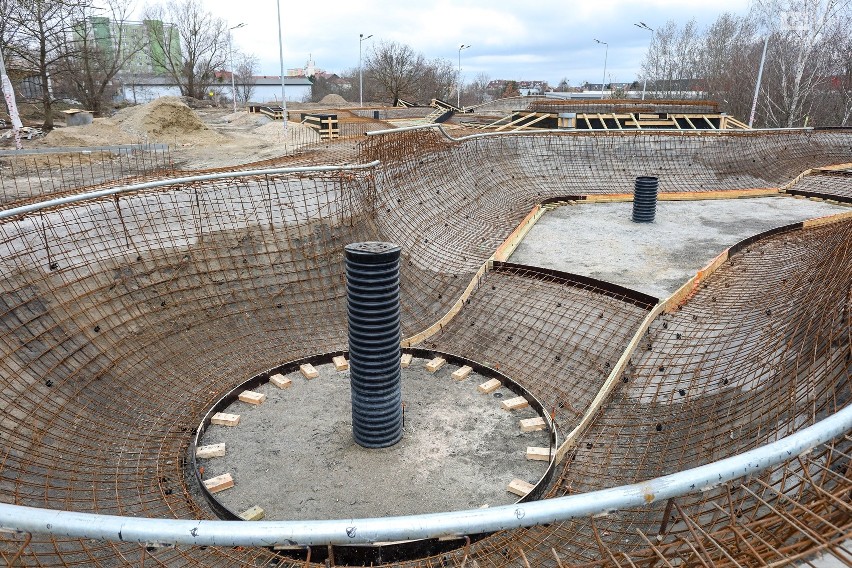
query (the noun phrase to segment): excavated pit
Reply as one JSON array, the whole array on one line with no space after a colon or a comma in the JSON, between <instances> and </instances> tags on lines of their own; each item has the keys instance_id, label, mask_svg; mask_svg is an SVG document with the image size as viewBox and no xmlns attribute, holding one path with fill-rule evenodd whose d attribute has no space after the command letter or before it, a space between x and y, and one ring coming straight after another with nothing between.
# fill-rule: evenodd
<instances>
[{"instance_id":1,"label":"excavated pit","mask_svg":"<svg viewBox=\"0 0 852 568\"><path fill-rule=\"evenodd\" d=\"M463 355L512 377L554 414L560 431L576 426L652 306L631 291L553 271L495 263L477 277L477 272L535 205L549 198L624 193L637 173L659 175L661 192L716 192L779 187L809 168L851 162L852 134L839 130L724 134L530 134L445 141L436 134L398 133L362 142L359 162L380 158L383 164L367 170L239 177L182 184L63 205L6 219L0 225L2 371L0 497L4 502L66 510L162 518L215 518L186 475L193 433L212 404L247 379L287 361L346 349L342 246L354 241L387 240L402 245L403 335L410 338L440 321L473 282L456 316L414 346ZM848 219L824 225L801 225L742 246L672 311L659 315L631 354L627 372L547 486L546 498L615 486L681 470L766 444L849 404L849 284L852 280L852 223ZM849 438L754 477L690 497L607 516L502 532L440 554L430 548L400 565L554 566L558 563L604 565L612 554L643 566L663 556L690 564L749 565L829 551L848 534ZM151 564L191 566L265 565L283 561L270 550L185 546L148 551L134 543L107 543L35 534L30 542L2 533L0 551L9 559L23 546L22 565L131 565L146 557ZM805 176L807 191L842 197L849 180L839 175ZM789 520L798 514L809 519L806 533Z\"/></svg>"}]
</instances>

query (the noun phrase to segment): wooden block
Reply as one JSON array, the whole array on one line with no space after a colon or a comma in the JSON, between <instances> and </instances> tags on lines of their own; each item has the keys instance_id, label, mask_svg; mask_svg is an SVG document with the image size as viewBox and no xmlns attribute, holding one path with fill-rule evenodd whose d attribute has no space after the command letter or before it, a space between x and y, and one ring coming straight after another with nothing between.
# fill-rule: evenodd
<instances>
[{"instance_id":1,"label":"wooden block","mask_svg":"<svg viewBox=\"0 0 852 568\"><path fill-rule=\"evenodd\" d=\"M211 423L216 425L231 426L237 426L240 419L239 415L224 413L219 412L213 415L211 419Z\"/></svg>"},{"instance_id":2,"label":"wooden block","mask_svg":"<svg viewBox=\"0 0 852 568\"><path fill-rule=\"evenodd\" d=\"M234 482L230 473L226 473L203 481L205 488L211 493L216 493L225 490L234 486Z\"/></svg>"},{"instance_id":3,"label":"wooden block","mask_svg":"<svg viewBox=\"0 0 852 568\"><path fill-rule=\"evenodd\" d=\"M501 403L501 407L506 410L516 410L530 406L528 400L521 396L520 396L505 400Z\"/></svg>"},{"instance_id":4,"label":"wooden block","mask_svg":"<svg viewBox=\"0 0 852 568\"><path fill-rule=\"evenodd\" d=\"M526 454L526 460L543 461L550 461L550 448L540 447L527 447Z\"/></svg>"},{"instance_id":5,"label":"wooden block","mask_svg":"<svg viewBox=\"0 0 852 568\"><path fill-rule=\"evenodd\" d=\"M446 362L446 360L440 357L436 357L427 363L425 367L428 372L433 373L440 369Z\"/></svg>"},{"instance_id":6,"label":"wooden block","mask_svg":"<svg viewBox=\"0 0 852 568\"><path fill-rule=\"evenodd\" d=\"M546 425L544 418L540 417L535 417L537 418L522 419L519 421L522 432L528 432L539 431L545 429Z\"/></svg>"},{"instance_id":7,"label":"wooden block","mask_svg":"<svg viewBox=\"0 0 852 568\"><path fill-rule=\"evenodd\" d=\"M406 353L401 355L401 368L405 368L409 367L412 361L413 355L408 353Z\"/></svg>"},{"instance_id":8,"label":"wooden block","mask_svg":"<svg viewBox=\"0 0 852 568\"><path fill-rule=\"evenodd\" d=\"M515 479L507 486L507 491L516 495L523 497L527 495L535 486L523 480L519 479Z\"/></svg>"},{"instance_id":9,"label":"wooden block","mask_svg":"<svg viewBox=\"0 0 852 568\"><path fill-rule=\"evenodd\" d=\"M206 459L225 456L225 443L218 443L220 444L215 444L203 446L198 446L196 449L196 458Z\"/></svg>"},{"instance_id":10,"label":"wooden block","mask_svg":"<svg viewBox=\"0 0 852 568\"><path fill-rule=\"evenodd\" d=\"M238 399L243 402L254 405L259 405L264 402L266 398L266 394L261 393L253 391L247 390L239 394Z\"/></svg>"},{"instance_id":11,"label":"wooden block","mask_svg":"<svg viewBox=\"0 0 852 568\"><path fill-rule=\"evenodd\" d=\"M349 370L349 363L344 356L335 356L332 360L336 370L340 371Z\"/></svg>"},{"instance_id":12,"label":"wooden block","mask_svg":"<svg viewBox=\"0 0 852 568\"><path fill-rule=\"evenodd\" d=\"M270 377L270 382L280 389L284 389L288 388L292 385L292 381L288 378L281 374L275 374Z\"/></svg>"},{"instance_id":13,"label":"wooden block","mask_svg":"<svg viewBox=\"0 0 852 568\"><path fill-rule=\"evenodd\" d=\"M256 505L239 514L240 518L241 518L245 521L257 521L263 519L265 515L265 511L259 506Z\"/></svg>"},{"instance_id":14,"label":"wooden block","mask_svg":"<svg viewBox=\"0 0 852 568\"><path fill-rule=\"evenodd\" d=\"M502 383L498 379L494 378L478 386L478 392L485 394L489 394L495 391L501 387Z\"/></svg>"},{"instance_id":15,"label":"wooden block","mask_svg":"<svg viewBox=\"0 0 852 568\"><path fill-rule=\"evenodd\" d=\"M303 376L308 380L316 378L319 376L319 372L315 369L313 365L309 363L300 366L300 371Z\"/></svg>"},{"instance_id":16,"label":"wooden block","mask_svg":"<svg viewBox=\"0 0 852 568\"><path fill-rule=\"evenodd\" d=\"M473 369L469 366L465 365L452 373L451 376L454 380L463 380L469 376Z\"/></svg>"}]
</instances>

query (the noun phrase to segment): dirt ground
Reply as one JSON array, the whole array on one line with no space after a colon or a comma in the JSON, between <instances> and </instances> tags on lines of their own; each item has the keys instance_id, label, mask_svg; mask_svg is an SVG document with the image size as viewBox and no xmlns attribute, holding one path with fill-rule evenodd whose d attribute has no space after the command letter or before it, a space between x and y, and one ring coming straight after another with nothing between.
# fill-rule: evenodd
<instances>
[{"instance_id":1,"label":"dirt ground","mask_svg":"<svg viewBox=\"0 0 852 568\"><path fill-rule=\"evenodd\" d=\"M525 453L528 446L548 447L549 434L545 431L522 433L518 420L538 416L531 408L512 411L502 410L500 402L516 395L504 387L492 394L480 394L476 387L487 379L474 373L461 382L449 377L458 367L448 364L433 374L426 371L424 359L415 359L402 375L405 422L403 441L390 448L367 450L352 440L349 371L337 372L332 365L317 366L320 376L308 382L298 371L287 376L294 382L289 389L280 389L269 383L253 390L267 394L267 400L258 406L236 401L225 411L242 416L237 427L211 425L202 437L203 444L226 443L226 456L198 461L205 468L204 479L230 472L236 484L215 496L237 514L257 505L265 510L267 520L359 518L435 512L514 503L518 498L505 490L514 477L536 484L546 470L547 462L526 460Z\"/></svg>"},{"instance_id":2,"label":"dirt ground","mask_svg":"<svg viewBox=\"0 0 852 568\"><path fill-rule=\"evenodd\" d=\"M24 141L24 149L35 149L64 147L73 148L145 143L164 143L169 145L171 155L177 169L197 170L236 166L285 156L307 145L315 144L321 140L316 131L298 122L300 111L330 110L328 105L317 103L288 103L290 118L286 125L261 114L252 114L243 109L233 112L232 107L211 107L191 109L178 97L162 97L150 103L123 108L108 118L96 118L91 125L72 127L61 126L61 119L54 130L44 136ZM342 120L352 122L371 122L342 107L335 110ZM389 126L377 123L370 128L376 130ZM10 148L11 141L4 141Z\"/></svg>"}]
</instances>

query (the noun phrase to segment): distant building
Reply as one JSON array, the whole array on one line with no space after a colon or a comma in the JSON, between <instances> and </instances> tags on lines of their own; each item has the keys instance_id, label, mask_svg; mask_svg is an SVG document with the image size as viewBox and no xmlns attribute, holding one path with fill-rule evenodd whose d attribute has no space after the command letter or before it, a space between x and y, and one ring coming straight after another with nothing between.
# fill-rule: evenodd
<instances>
[{"instance_id":1,"label":"distant building","mask_svg":"<svg viewBox=\"0 0 852 568\"><path fill-rule=\"evenodd\" d=\"M486 92L497 97L501 96L510 84L514 83L519 93L523 96L540 95L550 89L546 81L534 81L520 80L516 81L510 80L504 80L491 80L486 87Z\"/></svg>"},{"instance_id":2,"label":"distant building","mask_svg":"<svg viewBox=\"0 0 852 568\"><path fill-rule=\"evenodd\" d=\"M287 77L312 77L316 75L325 76L329 76L324 70L316 68L316 64L309 54L309 57L304 67L298 68L292 68L287 70Z\"/></svg>"},{"instance_id":3,"label":"distant building","mask_svg":"<svg viewBox=\"0 0 852 568\"><path fill-rule=\"evenodd\" d=\"M175 25L156 20L145 20L141 22L124 22L119 24L106 17L92 16L75 23L73 28L76 39L80 43L84 37L104 53L113 53L117 50L124 54L128 54L129 58L121 70L121 75L166 75L167 70L163 63L167 58L164 50L168 49L171 59L177 61L181 60L180 37Z\"/></svg>"},{"instance_id":4,"label":"distant building","mask_svg":"<svg viewBox=\"0 0 852 568\"><path fill-rule=\"evenodd\" d=\"M145 103L163 96L181 96L180 88L170 76L127 76L122 83L120 98L131 103ZM253 90L252 101L260 103L268 102L280 104L281 94L281 81L280 76L254 76L253 81ZM310 99L313 84L307 78L295 77L285 77L285 95L288 101L302 101ZM229 72L219 72L216 83L211 88L214 93L230 99L232 95L230 82L231 76ZM238 91L243 85L238 79L235 83Z\"/></svg>"}]
</instances>

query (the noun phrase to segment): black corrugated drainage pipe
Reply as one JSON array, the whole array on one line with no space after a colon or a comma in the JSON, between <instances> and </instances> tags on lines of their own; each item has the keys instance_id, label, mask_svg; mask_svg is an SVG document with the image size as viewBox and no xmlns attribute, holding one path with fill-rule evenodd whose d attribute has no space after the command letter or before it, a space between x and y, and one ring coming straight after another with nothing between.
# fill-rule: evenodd
<instances>
[{"instance_id":1,"label":"black corrugated drainage pipe","mask_svg":"<svg viewBox=\"0 0 852 568\"><path fill-rule=\"evenodd\" d=\"M349 243L345 248L346 278L353 436L356 443L367 448L382 448L392 446L401 440L403 431L400 358L401 352L399 269L400 247L392 243L376 242Z\"/></svg>"},{"instance_id":2,"label":"black corrugated drainage pipe","mask_svg":"<svg viewBox=\"0 0 852 568\"><path fill-rule=\"evenodd\" d=\"M638 176L635 180L632 220L637 223L650 222L654 222L657 202L658 184L658 178L651 176Z\"/></svg>"}]
</instances>

